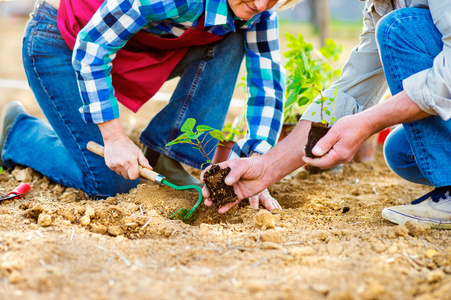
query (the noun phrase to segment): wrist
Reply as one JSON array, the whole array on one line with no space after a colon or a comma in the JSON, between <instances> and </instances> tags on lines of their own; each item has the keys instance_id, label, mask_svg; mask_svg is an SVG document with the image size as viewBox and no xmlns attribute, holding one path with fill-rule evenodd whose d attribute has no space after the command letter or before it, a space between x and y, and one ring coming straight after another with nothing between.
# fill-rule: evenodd
<instances>
[{"instance_id":1,"label":"wrist","mask_svg":"<svg viewBox=\"0 0 451 300\"><path fill-rule=\"evenodd\" d=\"M127 134L125 132L119 119L114 119L109 121L97 124L101 132L103 140L104 140L105 144L116 140L124 138L128 138Z\"/></svg>"}]
</instances>

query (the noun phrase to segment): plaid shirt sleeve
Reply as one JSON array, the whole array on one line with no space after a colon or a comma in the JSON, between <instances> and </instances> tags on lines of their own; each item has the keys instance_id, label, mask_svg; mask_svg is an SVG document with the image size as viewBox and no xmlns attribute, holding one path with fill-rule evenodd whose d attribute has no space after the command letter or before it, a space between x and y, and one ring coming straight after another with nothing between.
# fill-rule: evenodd
<instances>
[{"instance_id":1,"label":"plaid shirt sleeve","mask_svg":"<svg viewBox=\"0 0 451 300\"><path fill-rule=\"evenodd\" d=\"M175 3L171 5L163 5L161 0L109 0L104 2L84 28L78 34L72 59L74 68L76 72L83 105L80 111L86 123L102 123L119 117L118 101L114 95L111 76L112 62L116 54L133 35L149 23L148 19L156 21L178 16L178 10L183 11L183 5L177 7ZM144 16L142 11L145 5L146 15Z\"/></svg>"},{"instance_id":2,"label":"plaid shirt sleeve","mask_svg":"<svg viewBox=\"0 0 451 300\"><path fill-rule=\"evenodd\" d=\"M281 63L281 57L278 40L278 18L276 14L267 11L260 14L260 20L250 26L245 32L245 37L246 61L248 97L246 116L248 125L248 129L245 138L237 142L230 155L229 159L249 156L252 152L265 153L276 144L283 122L284 91L285 85L285 71Z\"/></svg>"}]
</instances>

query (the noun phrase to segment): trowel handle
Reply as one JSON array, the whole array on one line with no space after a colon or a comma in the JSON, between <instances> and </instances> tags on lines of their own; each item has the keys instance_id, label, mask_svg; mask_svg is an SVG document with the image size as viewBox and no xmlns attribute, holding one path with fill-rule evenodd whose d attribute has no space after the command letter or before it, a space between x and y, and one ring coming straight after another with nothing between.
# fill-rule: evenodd
<instances>
[{"instance_id":1,"label":"trowel handle","mask_svg":"<svg viewBox=\"0 0 451 300\"><path fill-rule=\"evenodd\" d=\"M139 166L139 175L154 182L160 183L160 180L157 179L165 178L163 176L156 172L147 168L145 168L141 166ZM87 145L87 149L96 154L100 156L104 157L104 147L96 143L97 142L90 141Z\"/></svg>"}]
</instances>

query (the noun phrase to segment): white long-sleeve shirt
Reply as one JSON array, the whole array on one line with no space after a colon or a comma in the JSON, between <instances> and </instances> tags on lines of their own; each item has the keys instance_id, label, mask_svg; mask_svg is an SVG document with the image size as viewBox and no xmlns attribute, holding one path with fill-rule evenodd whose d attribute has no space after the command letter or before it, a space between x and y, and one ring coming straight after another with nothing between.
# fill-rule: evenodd
<instances>
[{"instance_id":1,"label":"white long-sleeve shirt","mask_svg":"<svg viewBox=\"0 0 451 300\"><path fill-rule=\"evenodd\" d=\"M381 18L393 10L393 3L400 2L395 8L404 7L414 7L429 8L436 27L442 33L444 46L442 51L436 58L432 67L412 75L403 80L403 87L408 96L424 111L432 115L438 115L445 121L451 119L451 1L440 0L381 0L368 0L363 11L363 31L360 37L360 44L353 49L343 68L341 78L324 92L325 96L332 97L338 85L334 115L338 119L344 116L357 113L378 103L388 88L381 62L375 34L376 25ZM302 119L320 123L320 105L313 102L302 116ZM316 113L312 117L312 111Z\"/></svg>"}]
</instances>

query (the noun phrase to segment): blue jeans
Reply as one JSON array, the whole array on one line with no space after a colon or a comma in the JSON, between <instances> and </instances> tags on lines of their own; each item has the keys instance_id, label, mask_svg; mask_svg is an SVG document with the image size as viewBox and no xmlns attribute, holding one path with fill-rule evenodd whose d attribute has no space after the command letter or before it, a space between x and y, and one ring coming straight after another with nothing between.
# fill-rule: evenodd
<instances>
[{"instance_id":1,"label":"blue jeans","mask_svg":"<svg viewBox=\"0 0 451 300\"><path fill-rule=\"evenodd\" d=\"M402 81L413 74L432 67L434 58L441 52L443 47L442 36L434 24L429 10L417 8L403 8L395 11L386 16L379 22L377 30L377 39L386 78L393 96L403 90ZM438 116L431 116L420 120L403 124L391 132L384 145L384 154L388 165L395 173L407 180L417 183L439 187L451 185L451 155L449 155L451 147L451 120L445 121Z\"/></svg>"},{"instance_id":2,"label":"blue jeans","mask_svg":"<svg viewBox=\"0 0 451 300\"><path fill-rule=\"evenodd\" d=\"M103 144L102 137L97 125L85 123L78 110L82 105L75 74L71 61L72 53L60 35L56 22L57 10L45 3L41 3L32 14L25 31L23 42L23 61L29 84L48 122L43 121L26 114L20 115L13 123L8 133L2 153L2 159L7 166L23 165L34 169L57 183L82 190L97 199L127 192L138 185L139 180L127 180L109 169L102 158L87 150L86 145L90 140ZM193 117L200 123L221 129L230 103L244 52L244 36L239 32L228 36L217 43L201 47L193 47L185 56L172 76L183 74L170 102L150 123L140 136L145 145L175 158L187 164L200 167L203 159L195 151L189 152L189 146L165 149L165 144L180 133L179 128L186 118Z\"/></svg>"}]
</instances>

